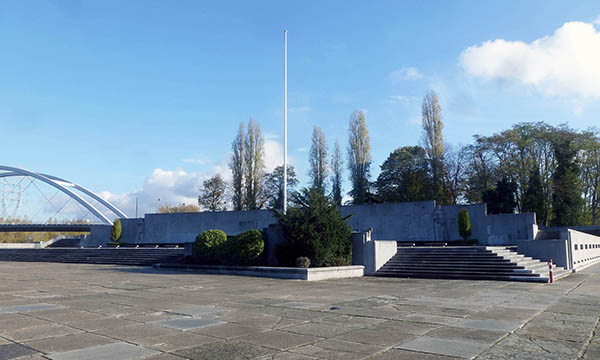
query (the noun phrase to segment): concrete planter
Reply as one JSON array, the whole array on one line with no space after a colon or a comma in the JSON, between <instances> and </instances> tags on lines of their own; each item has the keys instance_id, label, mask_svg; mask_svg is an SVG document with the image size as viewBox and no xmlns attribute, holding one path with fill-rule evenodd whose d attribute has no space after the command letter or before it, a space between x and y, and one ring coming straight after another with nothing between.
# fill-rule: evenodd
<instances>
[{"instance_id":1,"label":"concrete planter","mask_svg":"<svg viewBox=\"0 0 600 360\"><path fill-rule=\"evenodd\" d=\"M360 265L331 267L309 268L274 267L254 266L245 267L241 266L196 265L190 264L154 264L154 268L183 270L197 272L205 274L236 275L274 278L283 279L292 279L314 281L321 280L345 278L360 277L364 276L364 266Z\"/></svg>"}]
</instances>

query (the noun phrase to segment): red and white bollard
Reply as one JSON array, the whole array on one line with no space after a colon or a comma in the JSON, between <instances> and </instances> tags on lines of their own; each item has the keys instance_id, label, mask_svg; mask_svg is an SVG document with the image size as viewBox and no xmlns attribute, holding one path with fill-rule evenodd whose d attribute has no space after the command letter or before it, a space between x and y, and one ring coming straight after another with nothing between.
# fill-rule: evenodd
<instances>
[{"instance_id":1,"label":"red and white bollard","mask_svg":"<svg viewBox=\"0 0 600 360\"><path fill-rule=\"evenodd\" d=\"M553 275L553 263L551 258L548 263L549 267L549 283L553 283L554 282Z\"/></svg>"}]
</instances>

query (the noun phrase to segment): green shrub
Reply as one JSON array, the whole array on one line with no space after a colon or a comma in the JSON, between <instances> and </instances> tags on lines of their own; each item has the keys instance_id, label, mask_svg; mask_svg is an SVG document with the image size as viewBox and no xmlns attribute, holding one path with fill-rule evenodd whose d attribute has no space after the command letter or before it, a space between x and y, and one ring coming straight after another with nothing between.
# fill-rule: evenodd
<instances>
[{"instance_id":1,"label":"green shrub","mask_svg":"<svg viewBox=\"0 0 600 360\"><path fill-rule=\"evenodd\" d=\"M244 232L233 238L228 241L227 252L229 256L229 261L235 264L245 265L254 264L263 252L264 250L264 242L262 233L259 230L253 229Z\"/></svg>"},{"instance_id":2,"label":"green shrub","mask_svg":"<svg viewBox=\"0 0 600 360\"><path fill-rule=\"evenodd\" d=\"M295 266L296 257L306 257L310 259L312 265L316 267L327 266L346 265L351 263L351 253L352 247L350 238L351 229L346 222L347 217L342 217L337 205L324 195L322 191L317 189L304 189L300 192L292 195L292 200L296 206L289 209L286 215L275 210L275 216L282 228L286 241L277 248L276 255L282 266Z\"/></svg>"},{"instance_id":3,"label":"green shrub","mask_svg":"<svg viewBox=\"0 0 600 360\"><path fill-rule=\"evenodd\" d=\"M467 210L463 209L458 212L458 221L459 233L464 240L467 240L471 235L471 226L470 221L469 214Z\"/></svg>"},{"instance_id":4,"label":"green shrub","mask_svg":"<svg viewBox=\"0 0 600 360\"><path fill-rule=\"evenodd\" d=\"M110 237L112 242L118 242L122 235L122 228L121 224L120 219L116 219L113 224L111 231L111 237Z\"/></svg>"},{"instance_id":5,"label":"green shrub","mask_svg":"<svg viewBox=\"0 0 600 360\"><path fill-rule=\"evenodd\" d=\"M296 260L296 267L301 268L306 268L310 267L310 259L306 257L298 257Z\"/></svg>"},{"instance_id":6,"label":"green shrub","mask_svg":"<svg viewBox=\"0 0 600 360\"><path fill-rule=\"evenodd\" d=\"M197 235L193 248L193 255L196 257L216 257L223 249L224 245L227 241L227 235L221 230L207 230Z\"/></svg>"}]
</instances>

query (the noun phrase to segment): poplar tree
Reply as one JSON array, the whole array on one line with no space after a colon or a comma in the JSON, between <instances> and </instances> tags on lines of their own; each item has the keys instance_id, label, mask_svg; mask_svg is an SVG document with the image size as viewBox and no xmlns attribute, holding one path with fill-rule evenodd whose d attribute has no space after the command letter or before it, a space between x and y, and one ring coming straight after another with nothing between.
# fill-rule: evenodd
<instances>
[{"instance_id":1,"label":"poplar tree","mask_svg":"<svg viewBox=\"0 0 600 360\"><path fill-rule=\"evenodd\" d=\"M245 209L245 196L244 177L246 172L245 169L245 161L244 161L246 149L246 136L244 124L240 122L238 132L232 144L232 154L229 165L232 172L232 193L233 210L239 211Z\"/></svg>"},{"instance_id":2,"label":"poplar tree","mask_svg":"<svg viewBox=\"0 0 600 360\"><path fill-rule=\"evenodd\" d=\"M326 180L329 173L329 169L327 160L328 154L328 149L325 136L320 128L315 125L313 130L312 141L309 157L310 168L309 173L313 188L318 189L324 192Z\"/></svg>"},{"instance_id":3,"label":"poplar tree","mask_svg":"<svg viewBox=\"0 0 600 360\"><path fill-rule=\"evenodd\" d=\"M260 125L256 123L253 119L250 119L247 130L246 143L244 154L245 172L245 189L246 209L251 210L262 208L265 202L264 193L264 180L265 174L264 151L264 141L261 130Z\"/></svg>"},{"instance_id":4,"label":"poplar tree","mask_svg":"<svg viewBox=\"0 0 600 360\"><path fill-rule=\"evenodd\" d=\"M363 111L354 111L350 117L349 126L348 161L348 166L350 173L350 178L352 185L352 190L349 192L353 199L353 204L362 204L368 201L369 196L371 155L370 152L370 140L366 124L365 116Z\"/></svg>"},{"instance_id":5,"label":"poplar tree","mask_svg":"<svg viewBox=\"0 0 600 360\"><path fill-rule=\"evenodd\" d=\"M334 204L338 205L342 205L342 181L343 161L339 141L336 139L334 146L334 151L332 155L331 161L332 179L332 199Z\"/></svg>"},{"instance_id":6,"label":"poplar tree","mask_svg":"<svg viewBox=\"0 0 600 360\"><path fill-rule=\"evenodd\" d=\"M437 95L434 91L429 91L424 97L422 105L422 118L423 140L424 145L429 161L432 174L432 194L438 205L443 205L444 201L444 188L443 184L444 166L444 155L443 137L442 133L443 129L443 124L441 116L441 109Z\"/></svg>"}]
</instances>

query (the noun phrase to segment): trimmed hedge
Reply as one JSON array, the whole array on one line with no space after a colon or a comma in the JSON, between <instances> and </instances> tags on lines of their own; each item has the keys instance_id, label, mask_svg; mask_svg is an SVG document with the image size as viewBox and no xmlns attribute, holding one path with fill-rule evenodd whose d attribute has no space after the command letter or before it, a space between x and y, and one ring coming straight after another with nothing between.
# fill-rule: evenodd
<instances>
[{"instance_id":1,"label":"trimmed hedge","mask_svg":"<svg viewBox=\"0 0 600 360\"><path fill-rule=\"evenodd\" d=\"M256 265L264 251L264 242L262 234L259 230L253 229L242 233L236 236L227 236L222 230L207 230L197 236L193 249L193 256L196 263L234 265Z\"/></svg>"},{"instance_id":2,"label":"trimmed hedge","mask_svg":"<svg viewBox=\"0 0 600 360\"><path fill-rule=\"evenodd\" d=\"M471 235L471 227L469 215L468 211L464 209L463 209L458 212L458 221L459 233L464 240L467 240Z\"/></svg>"},{"instance_id":3,"label":"trimmed hedge","mask_svg":"<svg viewBox=\"0 0 600 360\"><path fill-rule=\"evenodd\" d=\"M122 226L121 224L120 219L116 219L113 224L111 231L111 241L116 243L117 242L118 242L122 235Z\"/></svg>"}]
</instances>

